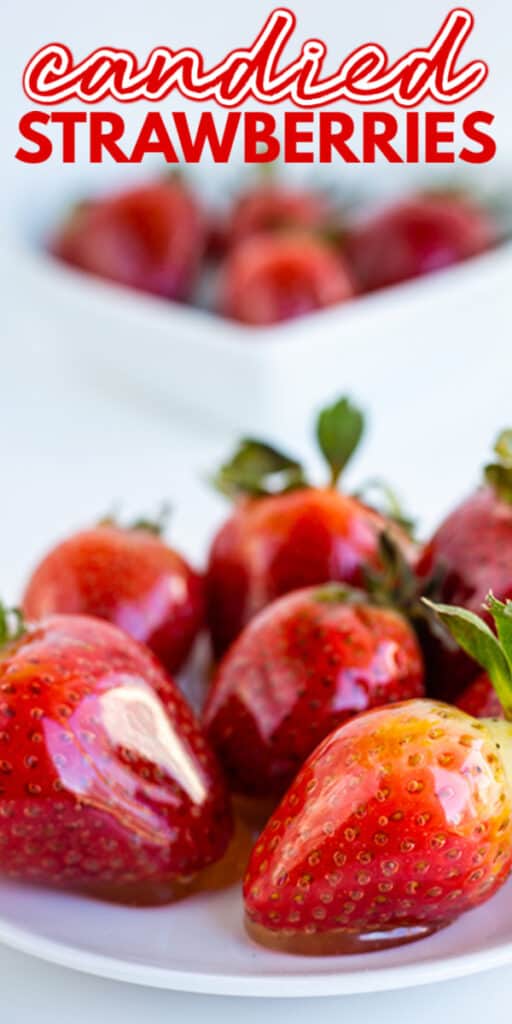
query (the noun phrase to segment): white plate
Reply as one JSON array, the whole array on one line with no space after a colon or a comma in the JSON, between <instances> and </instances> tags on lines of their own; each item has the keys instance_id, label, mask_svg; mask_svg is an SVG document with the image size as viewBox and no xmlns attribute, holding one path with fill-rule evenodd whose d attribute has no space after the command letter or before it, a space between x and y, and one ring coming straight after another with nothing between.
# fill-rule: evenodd
<instances>
[{"instance_id":1,"label":"white plate","mask_svg":"<svg viewBox=\"0 0 512 1024\"><path fill-rule=\"evenodd\" d=\"M240 895L238 889L194 897L166 908L136 909L107 905L77 897L2 883L0 887L0 940L17 949L61 965L113 979L155 987L201 993L246 996L297 997L359 993L398 988L450 979L512 962L512 882L486 905L433 937L386 952L335 958L306 958L274 953L255 946L245 935L242 924Z\"/></svg>"},{"instance_id":2,"label":"white plate","mask_svg":"<svg viewBox=\"0 0 512 1024\"><path fill-rule=\"evenodd\" d=\"M134 910L2 882L0 886L0 942L64 966L129 982L195 992L252 996L311 996L376 991L448 979L512 962L512 882L485 906L434 937L396 950L347 958L305 959L268 952L252 944L243 932L240 890L192 898L178 905L150 910ZM210 435L199 437L136 404L129 410L107 391L93 390L88 376L65 378L66 362L50 354L55 321L42 313L35 300L15 315L6 339L7 376L13 385L2 398L1 414L6 431L5 474L10 481L9 500L4 505L0 559L4 592L16 598L30 566L50 542L75 525L91 520L119 494L134 513L155 507L163 494L179 498L171 535L179 547L198 556L225 506L215 504L199 478L224 453L224 439L218 450ZM407 416L397 401L397 386L389 394L384 387L381 404L368 402L375 426L357 469L357 481L376 474L393 478L410 502L431 524L469 486L492 438L510 414L510 348L505 307L491 304L487 307L486 360L482 362L482 345L464 350L464 377L454 388L452 366L446 359L434 389L435 360L418 370L417 352L402 348L396 376L409 401ZM22 274L11 280L2 270L3 279L10 281L5 296L17 296L20 308L27 294ZM402 381L414 368L422 386L411 392ZM339 383L331 381L323 400L335 394ZM40 495L37 519L33 518L33 493ZM301 452L302 442L296 438L291 450ZM454 346L468 342L462 331ZM32 346L19 347L25 334ZM501 340L503 351L499 360L496 347Z\"/></svg>"}]
</instances>

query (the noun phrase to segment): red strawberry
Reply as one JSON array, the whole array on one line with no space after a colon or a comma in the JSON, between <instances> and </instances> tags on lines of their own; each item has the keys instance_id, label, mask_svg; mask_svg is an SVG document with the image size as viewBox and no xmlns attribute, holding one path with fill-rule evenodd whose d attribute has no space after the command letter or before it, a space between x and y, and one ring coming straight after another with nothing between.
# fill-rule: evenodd
<instances>
[{"instance_id":1,"label":"red strawberry","mask_svg":"<svg viewBox=\"0 0 512 1024\"><path fill-rule=\"evenodd\" d=\"M173 299L184 300L189 297L196 280L205 245L206 229L203 215L194 196L180 178L175 178L137 187L99 200L80 204L62 226L52 245L54 253L61 259L78 268L127 286Z\"/></svg>"},{"instance_id":2,"label":"red strawberry","mask_svg":"<svg viewBox=\"0 0 512 1024\"><path fill-rule=\"evenodd\" d=\"M413 631L401 613L371 604L365 595L339 584L326 584L321 587L301 590L280 598L252 620L236 640L222 662L207 701L204 716L206 731L226 770L233 789L247 796L268 797L279 795L289 786L300 766L322 739L341 723L368 708L423 695L423 667L421 654Z\"/></svg>"},{"instance_id":3,"label":"red strawberry","mask_svg":"<svg viewBox=\"0 0 512 1024\"><path fill-rule=\"evenodd\" d=\"M489 249L497 240L497 227L492 215L481 206L460 194L424 194L399 202L357 224L347 233L343 250L360 290L369 291L389 286L457 263Z\"/></svg>"},{"instance_id":4,"label":"red strawberry","mask_svg":"<svg viewBox=\"0 0 512 1024\"><path fill-rule=\"evenodd\" d=\"M314 233L324 233L331 229L333 218L333 211L327 197L322 193L296 188L269 180L251 188L239 195L232 208L227 228L227 244L232 246L256 235L269 234L286 231L300 231Z\"/></svg>"},{"instance_id":5,"label":"red strawberry","mask_svg":"<svg viewBox=\"0 0 512 1024\"><path fill-rule=\"evenodd\" d=\"M512 865L512 727L508 722L475 720L458 709L432 701L412 700L390 707L374 709L337 728L311 755L265 828L253 852L243 888L249 934L262 943L291 952L325 954L370 950L420 938L442 927L489 898L505 881ZM476 616L440 605L440 612L463 644L481 657L510 713L512 706L512 607L491 603L502 642Z\"/></svg>"},{"instance_id":6,"label":"red strawberry","mask_svg":"<svg viewBox=\"0 0 512 1024\"><path fill-rule=\"evenodd\" d=\"M456 706L476 718L503 717L503 711L493 686L487 674L483 673L477 676L463 691L456 701Z\"/></svg>"},{"instance_id":7,"label":"red strawberry","mask_svg":"<svg viewBox=\"0 0 512 1024\"><path fill-rule=\"evenodd\" d=\"M181 556L165 544L152 524L142 522L133 528L122 528L113 523L106 522L92 529L78 533L57 545L37 567L28 584L23 601L24 614L30 619L38 619L53 613L86 614L106 619L151 648L169 671L176 671L184 662L202 625L203 611L202 581Z\"/></svg>"},{"instance_id":8,"label":"red strawberry","mask_svg":"<svg viewBox=\"0 0 512 1024\"><path fill-rule=\"evenodd\" d=\"M477 614L483 614L482 605L489 587L498 598L504 600L512 596L512 431L503 431L496 445L497 462L485 468L486 483L454 510L441 524L421 554L417 568L419 577L440 575L439 598L446 603L463 605ZM443 638L436 633L426 632L424 638L424 647L427 663L429 692L434 696L451 701L480 673L479 667L454 645L450 637Z\"/></svg>"},{"instance_id":9,"label":"red strawberry","mask_svg":"<svg viewBox=\"0 0 512 1024\"><path fill-rule=\"evenodd\" d=\"M354 291L350 276L343 260L329 243L311 236L295 233L253 236L238 244L229 255L223 271L221 286L220 308L224 315L251 325L266 325L288 320L312 311L345 301L352 297Z\"/></svg>"},{"instance_id":10,"label":"red strawberry","mask_svg":"<svg viewBox=\"0 0 512 1024\"><path fill-rule=\"evenodd\" d=\"M380 566L379 539L384 529L388 530L404 553L412 558L413 547L404 530L356 498L339 492L335 488L339 475L355 449L363 431L363 416L345 398L321 413L317 426L319 444L331 468L332 487L322 488L309 486L299 463L269 446L253 441L243 442L231 462L223 466L216 480L217 486L227 494L239 498L235 510L216 535L211 546L207 575L208 616L215 652L221 654L249 620L273 599L292 590L332 580L358 586L363 583L363 566Z\"/></svg>"},{"instance_id":11,"label":"red strawberry","mask_svg":"<svg viewBox=\"0 0 512 1024\"><path fill-rule=\"evenodd\" d=\"M111 897L144 900L150 895L169 898L176 884L222 857L231 833L229 801L217 763L183 697L149 652L112 625L85 616L53 616L9 641L4 612L1 621L3 647L0 657L0 781L0 871L11 878L90 891Z\"/></svg>"}]
</instances>

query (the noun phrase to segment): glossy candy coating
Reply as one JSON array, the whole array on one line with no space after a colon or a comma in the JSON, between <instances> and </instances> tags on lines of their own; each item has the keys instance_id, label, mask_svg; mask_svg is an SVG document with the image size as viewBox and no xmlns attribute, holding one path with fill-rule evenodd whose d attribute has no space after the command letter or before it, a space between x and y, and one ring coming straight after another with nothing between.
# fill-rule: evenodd
<instances>
[{"instance_id":1,"label":"glossy candy coating","mask_svg":"<svg viewBox=\"0 0 512 1024\"><path fill-rule=\"evenodd\" d=\"M144 886L168 885L196 873L222 856L232 835L229 800L218 765L187 703L150 653L111 624L81 616L54 616L31 628L21 639L3 648L0 657L0 872L15 879L81 889L115 897L127 891L143 898Z\"/></svg>"},{"instance_id":2,"label":"glossy candy coating","mask_svg":"<svg viewBox=\"0 0 512 1024\"><path fill-rule=\"evenodd\" d=\"M170 672L177 671L185 660L201 627L203 619L203 604L202 581L181 556L147 529L124 529L114 526L100 526L77 534L56 546L41 562L30 579L23 600L23 609L27 619L34 620L56 613L92 615L110 621L140 642L148 646Z\"/></svg>"},{"instance_id":3,"label":"glossy candy coating","mask_svg":"<svg viewBox=\"0 0 512 1024\"><path fill-rule=\"evenodd\" d=\"M292 590L329 581L338 581L357 586L363 583L363 566L379 567L379 537L383 530L388 530L407 557L412 557L413 546L406 534L376 512L355 499L330 488L305 488L277 496L242 500L215 536L210 550L206 581L209 625L216 654L222 654L247 622L272 600Z\"/></svg>"},{"instance_id":4,"label":"glossy candy coating","mask_svg":"<svg viewBox=\"0 0 512 1024\"><path fill-rule=\"evenodd\" d=\"M425 576L440 571L442 581L438 598L445 604L459 605L485 618L482 606L490 589L500 601L512 597L512 505L498 497L494 489L482 486L451 513L441 524L421 554L417 567L418 576ZM444 643L439 633L426 632L424 639L424 648L427 664L429 692L434 696L450 701L456 698L471 681L481 674L481 669L447 635Z\"/></svg>"},{"instance_id":5,"label":"glossy candy coating","mask_svg":"<svg viewBox=\"0 0 512 1024\"><path fill-rule=\"evenodd\" d=\"M249 926L261 941L302 952L347 952L399 942L432 932L490 897L506 879L512 862L512 806L511 785L506 762L510 758L511 727L504 722L490 727L449 706L429 701L410 701L390 707L375 709L352 720L334 731L309 758L263 831L250 861L243 889Z\"/></svg>"},{"instance_id":6,"label":"glossy candy coating","mask_svg":"<svg viewBox=\"0 0 512 1024\"><path fill-rule=\"evenodd\" d=\"M423 662L415 635L405 619L395 611L370 605L360 596L334 584L293 592L272 603L246 626L222 661L208 697L203 719L207 733L223 764L233 789L248 796L266 797L282 794L310 753L333 729L354 715L371 707L423 695Z\"/></svg>"}]
</instances>

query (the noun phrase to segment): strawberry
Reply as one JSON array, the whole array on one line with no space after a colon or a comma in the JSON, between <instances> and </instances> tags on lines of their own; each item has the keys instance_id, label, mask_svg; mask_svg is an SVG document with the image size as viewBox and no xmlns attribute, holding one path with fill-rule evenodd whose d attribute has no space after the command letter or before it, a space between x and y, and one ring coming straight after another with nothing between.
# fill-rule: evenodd
<instances>
[{"instance_id":1,"label":"strawberry","mask_svg":"<svg viewBox=\"0 0 512 1024\"><path fill-rule=\"evenodd\" d=\"M274 234L287 231L301 231L305 233L324 234L331 231L334 213L325 194L278 183L271 179L250 188L240 194L232 207L226 229L227 245L231 247L253 236L263 234Z\"/></svg>"},{"instance_id":2,"label":"strawberry","mask_svg":"<svg viewBox=\"0 0 512 1024\"><path fill-rule=\"evenodd\" d=\"M171 673L183 664L202 625L203 615L202 580L176 551L166 545L159 535L161 526L142 520L132 528L123 528L108 520L94 528L80 532L58 544L39 564L28 583L23 601L23 613L30 619L38 619L54 613L85 614L103 618L115 624L140 642L148 645Z\"/></svg>"},{"instance_id":3,"label":"strawberry","mask_svg":"<svg viewBox=\"0 0 512 1024\"><path fill-rule=\"evenodd\" d=\"M447 193L431 193L409 198L396 203L354 225L345 235L343 251L360 290L370 291L396 284L460 262L489 249L497 240L497 226L490 212L463 194Z\"/></svg>"},{"instance_id":4,"label":"strawberry","mask_svg":"<svg viewBox=\"0 0 512 1024\"><path fill-rule=\"evenodd\" d=\"M114 282L171 299L182 300L188 299L196 280L206 241L205 219L195 197L180 178L174 177L133 188L101 199L78 205L60 228L52 244L53 253L66 263Z\"/></svg>"},{"instance_id":5,"label":"strawberry","mask_svg":"<svg viewBox=\"0 0 512 1024\"><path fill-rule=\"evenodd\" d=\"M459 709L434 701L417 699L364 712L338 728L325 739L306 762L259 838L250 860L244 886L247 928L256 940L279 949L308 954L355 952L382 948L423 937L451 923L458 916L485 901L503 885L512 865L512 726L506 721L476 720ZM508 713L512 713L512 604L491 603L500 639L478 617L459 609L441 606L437 609L458 640L483 662Z\"/></svg>"},{"instance_id":6,"label":"strawberry","mask_svg":"<svg viewBox=\"0 0 512 1024\"><path fill-rule=\"evenodd\" d=\"M218 489L237 500L235 510L216 535L211 546L206 579L208 614L214 649L217 655L223 653L245 624L272 600L292 590L329 581L345 582L359 587L364 581L363 566L380 566L379 537L386 528L407 557L411 559L414 548L404 529L356 498L340 492L335 488L340 475L361 438L364 426L362 414L344 398L321 413L317 423L317 436L321 450L330 467L331 485L326 488L309 486L300 463L268 445L252 440L243 441L231 461L224 465L215 480Z\"/></svg>"},{"instance_id":7,"label":"strawberry","mask_svg":"<svg viewBox=\"0 0 512 1024\"><path fill-rule=\"evenodd\" d=\"M224 315L244 323L256 326L278 323L352 298L354 291L348 270L342 258L329 243L306 234L287 233L283 234L252 236L241 242L229 254L223 270L220 288L219 308Z\"/></svg>"},{"instance_id":8,"label":"strawberry","mask_svg":"<svg viewBox=\"0 0 512 1024\"><path fill-rule=\"evenodd\" d=\"M183 697L149 652L109 623L83 616L54 615L9 637L5 610L0 617L0 690L3 698L0 707L0 870L10 878L78 889L118 899L144 900L152 895L169 898L175 885L222 857L231 834L229 799L217 762Z\"/></svg>"},{"instance_id":9,"label":"strawberry","mask_svg":"<svg viewBox=\"0 0 512 1024\"><path fill-rule=\"evenodd\" d=\"M222 661L207 700L204 715L205 729L225 768L233 790L246 796L274 797L283 793L309 754L335 727L367 708L423 695L423 662L415 634L401 613L371 603L366 595L340 584L328 584L289 593L268 606L245 627Z\"/></svg>"},{"instance_id":10,"label":"strawberry","mask_svg":"<svg viewBox=\"0 0 512 1024\"><path fill-rule=\"evenodd\" d=\"M503 717L503 711L493 686L487 674L483 673L475 678L463 691L455 702L457 707L476 718Z\"/></svg>"},{"instance_id":11,"label":"strawberry","mask_svg":"<svg viewBox=\"0 0 512 1024\"><path fill-rule=\"evenodd\" d=\"M512 430L506 430L499 437L495 447L496 461L486 467L484 484L448 515L421 552L416 571L420 577L439 576L438 598L445 603L463 605L477 614L484 615L482 607L487 591L491 587L495 595L502 600L512 596ZM457 647L449 637L427 630L422 637L427 666L429 692L434 696L450 701L455 699L480 672L478 665Z\"/></svg>"}]
</instances>

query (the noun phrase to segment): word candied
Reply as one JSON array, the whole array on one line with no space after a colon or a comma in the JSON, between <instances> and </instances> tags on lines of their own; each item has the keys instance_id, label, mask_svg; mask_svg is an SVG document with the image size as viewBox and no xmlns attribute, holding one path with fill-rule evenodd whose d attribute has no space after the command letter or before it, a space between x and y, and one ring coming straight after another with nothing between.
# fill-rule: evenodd
<instances>
[{"instance_id":1,"label":"word candied","mask_svg":"<svg viewBox=\"0 0 512 1024\"><path fill-rule=\"evenodd\" d=\"M296 16L287 8L278 8L271 13L252 45L232 50L222 61L207 69L202 53L191 47L176 50L161 46L155 48L142 64L130 50L101 47L77 62L67 46L56 42L43 47L27 63L23 77L24 91L30 100L39 104L57 104L73 99L86 103L96 103L109 99L121 102L145 101L160 102L177 92L184 98L202 102L209 100L226 107L238 107L250 99L266 104L287 101L302 107L320 107L344 101L368 105L389 100L403 107L413 107L427 99L440 103L457 103L474 93L486 79L489 69L484 61L474 60L458 68L462 49L473 29L474 21L472 13L462 7L451 10L429 46L412 49L393 63L381 44L368 43L354 49L331 75L323 75L328 46L318 38L305 40L295 60L284 64L284 51L296 27Z\"/></svg>"},{"instance_id":2,"label":"word candied","mask_svg":"<svg viewBox=\"0 0 512 1024\"><path fill-rule=\"evenodd\" d=\"M60 111L51 113L37 110L26 113L20 120L20 131L29 148L21 146L15 155L23 163L41 164L57 154L64 163L76 163L85 146L89 162L141 163L147 155L158 153L169 164L198 163L205 155L216 163L227 163L232 157L235 144L241 145L246 163L265 163L281 159L288 163L373 163L380 160L391 163L453 163L457 160L472 164L488 163L496 153L496 144L487 130L495 118L484 110L471 111L458 121L453 111L409 111L399 118L387 111L364 111L356 118L346 112L320 112L286 111L278 118L267 111L226 113L222 123L210 112L202 112L194 124L184 111L175 111L166 116L155 110L146 114L134 140L128 141L124 118L119 113L94 111Z\"/></svg>"}]
</instances>

